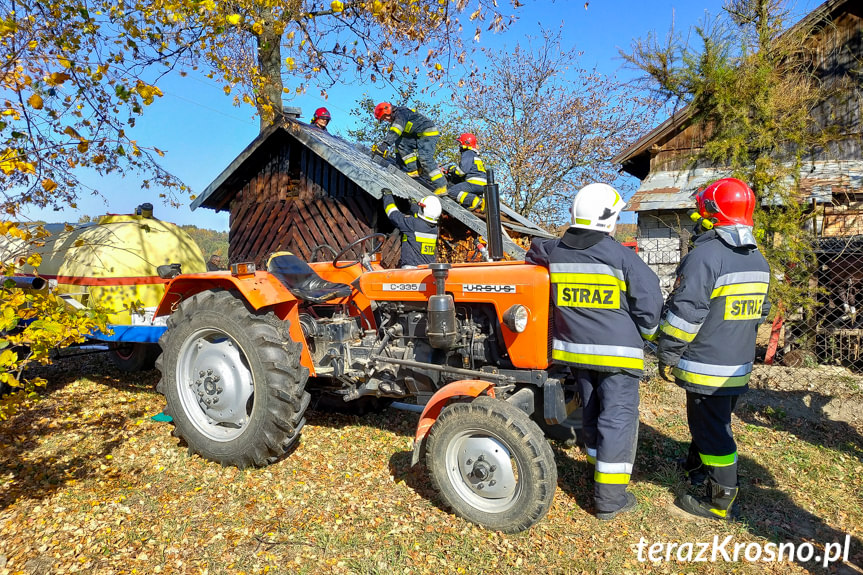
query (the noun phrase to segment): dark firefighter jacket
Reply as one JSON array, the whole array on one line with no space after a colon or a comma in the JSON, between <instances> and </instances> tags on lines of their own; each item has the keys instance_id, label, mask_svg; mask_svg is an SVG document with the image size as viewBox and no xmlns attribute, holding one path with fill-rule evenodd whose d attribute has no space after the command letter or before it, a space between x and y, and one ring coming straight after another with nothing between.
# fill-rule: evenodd
<instances>
[{"instance_id":1,"label":"dark firefighter jacket","mask_svg":"<svg viewBox=\"0 0 863 575\"><path fill-rule=\"evenodd\" d=\"M487 184L486 170L482 159L475 150L465 148L461 152L460 161L452 173L459 179L472 184L483 185Z\"/></svg>"},{"instance_id":2,"label":"dark firefighter jacket","mask_svg":"<svg viewBox=\"0 0 863 575\"><path fill-rule=\"evenodd\" d=\"M685 256L678 267L675 287L664 307L658 342L658 356L661 364L672 366L677 383L687 390L702 394L737 395L746 391L754 360L757 325L765 319L769 310L767 295L770 279L769 265L758 250L750 228L746 226L722 226L695 236L692 250Z\"/></svg>"},{"instance_id":3,"label":"dark firefighter jacket","mask_svg":"<svg viewBox=\"0 0 863 575\"><path fill-rule=\"evenodd\" d=\"M392 114L393 118L384 140L389 146L397 141L399 137L407 136L412 137L435 136L439 136L439 132L434 123L424 115L406 107L394 107Z\"/></svg>"},{"instance_id":4,"label":"dark firefighter jacket","mask_svg":"<svg viewBox=\"0 0 863 575\"><path fill-rule=\"evenodd\" d=\"M432 223L424 219L417 213L409 216L404 214L397 208L393 196L387 193L383 197L386 214L392 223L399 229L402 234L401 254L399 266L417 266L436 262L436 247L438 235L438 227L436 223Z\"/></svg>"},{"instance_id":5,"label":"dark firefighter jacket","mask_svg":"<svg viewBox=\"0 0 863 575\"><path fill-rule=\"evenodd\" d=\"M643 339L653 340L656 334L662 306L662 297L657 276L634 251L621 245L607 234L597 231L570 228L560 239L534 240L525 261L549 268L554 321L552 358L557 362L597 371L622 372L639 375L643 369Z\"/></svg>"}]
</instances>

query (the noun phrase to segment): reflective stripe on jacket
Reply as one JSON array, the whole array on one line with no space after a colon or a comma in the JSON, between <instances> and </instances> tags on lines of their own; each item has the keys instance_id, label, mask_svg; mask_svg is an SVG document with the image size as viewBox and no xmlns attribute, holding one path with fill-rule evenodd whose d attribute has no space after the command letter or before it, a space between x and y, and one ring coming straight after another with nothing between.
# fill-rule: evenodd
<instances>
[{"instance_id":1,"label":"reflective stripe on jacket","mask_svg":"<svg viewBox=\"0 0 863 575\"><path fill-rule=\"evenodd\" d=\"M737 245L728 242L734 240L710 230L696 237L692 251L684 257L678 268L675 288L666 303L660 327L658 353L661 363L672 366L679 385L690 391L703 394L737 395L747 389L755 355L756 328L767 316L770 306L767 295L770 281L769 265L753 243L747 241Z\"/></svg>"},{"instance_id":2,"label":"reflective stripe on jacket","mask_svg":"<svg viewBox=\"0 0 863 575\"><path fill-rule=\"evenodd\" d=\"M438 234L438 225L423 219L417 214L409 216L401 212L396 205L392 195L384 195L384 203L386 215L402 234L401 253L399 266L417 266L436 262L436 249Z\"/></svg>"},{"instance_id":3,"label":"reflective stripe on jacket","mask_svg":"<svg viewBox=\"0 0 863 575\"><path fill-rule=\"evenodd\" d=\"M625 372L639 375L643 368L643 339L653 339L657 331L662 301L658 278L635 252L623 246L603 232L570 228L561 239L534 240L526 257L527 262L549 268L554 321L552 359L557 362L604 372Z\"/></svg>"},{"instance_id":4,"label":"reflective stripe on jacket","mask_svg":"<svg viewBox=\"0 0 863 575\"><path fill-rule=\"evenodd\" d=\"M414 137L439 136L440 134L434 123L428 118L422 114L406 107L394 107L393 109L391 125L385 137L385 141L389 144L393 144L399 137Z\"/></svg>"},{"instance_id":5,"label":"reflective stripe on jacket","mask_svg":"<svg viewBox=\"0 0 863 575\"><path fill-rule=\"evenodd\" d=\"M461 152L460 162L455 171L456 176L465 181L472 184L483 185L487 185L487 178L486 171L483 160L475 150L464 148Z\"/></svg>"}]
</instances>

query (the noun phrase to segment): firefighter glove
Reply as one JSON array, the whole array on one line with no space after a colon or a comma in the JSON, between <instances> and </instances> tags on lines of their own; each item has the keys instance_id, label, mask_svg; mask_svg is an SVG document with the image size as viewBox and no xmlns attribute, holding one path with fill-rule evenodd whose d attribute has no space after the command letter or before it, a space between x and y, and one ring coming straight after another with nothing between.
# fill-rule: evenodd
<instances>
[{"instance_id":1,"label":"firefighter glove","mask_svg":"<svg viewBox=\"0 0 863 575\"><path fill-rule=\"evenodd\" d=\"M388 156L389 146L388 142L382 141L372 146L372 151L380 155L385 158Z\"/></svg>"},{"instance_id":2,"label":"firefighter glove","mask_svg":"<svg viewBox=\"0 0 863 575\"><path fill-rule=\"evenodd\" d=\"M670 382L674 382L675 379L672 373L672 366L659 363L659 373L662 378L663 379Z\"/></svg>"}]
</instances>

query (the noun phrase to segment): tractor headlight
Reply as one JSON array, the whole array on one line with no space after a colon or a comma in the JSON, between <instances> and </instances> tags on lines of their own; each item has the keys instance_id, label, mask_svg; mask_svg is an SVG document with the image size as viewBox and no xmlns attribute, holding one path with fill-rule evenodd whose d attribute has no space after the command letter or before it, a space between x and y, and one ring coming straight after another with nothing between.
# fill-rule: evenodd
<instances>
[{"instance_id":1,"label":"tractor headlight","mask_svg":"<svg viewBox=\"0 0 863 575\"><path fill-rule=\"evenodd\" d=\"M526 329L529 315L528 310L524 305L516 304L509 308L503 315L503 321L507 328L516 333L521 333Z\"/></svg>"}]
</instances>

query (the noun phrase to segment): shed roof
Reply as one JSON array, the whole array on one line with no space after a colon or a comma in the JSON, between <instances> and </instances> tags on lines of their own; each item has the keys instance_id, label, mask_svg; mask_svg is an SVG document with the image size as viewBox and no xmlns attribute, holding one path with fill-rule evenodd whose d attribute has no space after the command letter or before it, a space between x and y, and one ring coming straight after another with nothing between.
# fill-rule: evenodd
<instances>
[{"instance_id":1,"label":"shed roof","mask_svg":"<svg viewBox=\"0 0 863 575\"><path fill-rule=\"evenodd\" d=\"M267 147L267 142L281 133L287 133L329 163L371 196L381 199L381 188L389 188L394 195L418 201L430 193L427 189L393 165L382 166L373 160L369 150L300 121L286 118L283 123L266 127L191 204L191 210L201 207L218 210L224 209L237 189L237 180L243 177L252 158ZM486 235L485 221L476 214L446 196L441 198L443 211L480 235ZM501 204L502 213L512 221L503 221L504 228L530 236L555 237L536 224ZM504 233L504 249L510 256L519 259L524 257L525 251Z\"/></svg>"}]
</instances>

